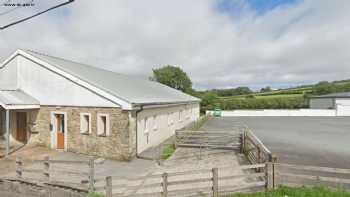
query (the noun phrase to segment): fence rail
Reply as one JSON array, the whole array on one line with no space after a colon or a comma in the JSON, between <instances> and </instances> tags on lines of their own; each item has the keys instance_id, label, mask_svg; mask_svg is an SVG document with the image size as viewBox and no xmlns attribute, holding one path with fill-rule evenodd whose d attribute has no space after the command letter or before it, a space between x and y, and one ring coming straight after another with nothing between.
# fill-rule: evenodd
<instances>
[{"instance_id":1,"label":"fence rail","mask_svg":"<svg viewBox=\"0 0 350 197\"><path fill-rule=\"evenodd\" d=\"M94 191L94 185L98 181L94 179L95 173L95 167L94 158L90 157L88 161L76 160L52 160L49 156L45 156L43 160L33 160L34 164L40 164L38 165L33 165L34 167L29 168L24 165L24 161L19 157L16 158L16 178L25 180L26 179L36 179L42 181L46 183L65 184L74 184L75 186L79 185L81 187L78 189L85 189L90 191ZM84 171L79 171L76 169L84 169L84 167L87 169ZM69 168L66 166L69 165Z\"/></svg>"},{"instance_id":2,"label":"fence rail","mask_svg":"<svg viewBox=\"0 0 350 197\"><path fill-rule=\"evenodd\" d=\"M211 196L215 197L239 191L273 189L280 185L297 186L315 186L322 185L350 189L350 169L345 169L277 163L277 160L261 141L250 130L246 129L241 133L230 133L223 131L215 132L208 132L198 131L194 132L182 131L176 131L176 138L177 146L185 146L189 140L193 147L199 146L200 147L216 148L227 147L231 149L237 149L246 155L251 164L236 167L228 166L228 167L159 173L139 176L112 176L96 178L95 165L94 157L84 161L70 160L52 160L47 156L40 160L34 160L35 164L41 164L35 168L27 168L20 157L16 158L16 178L25 180L28 174L38 174L46 184L60 184L64 185L70 183L80 184L85 186L86 190L104 193L108 197L131 197L158 196L162 197L183 196ZM60 181L57 180L57 175L62 175L77 176L79 182L72 182L71 179ZM216 144L219 138L222 144ZM86 167L85 171L81 171L84 165ZM70 168L63 167L70 164ZM244 172L239 174L236 172Z\"/></svg>"},{"instance_id":3,"label":"fence rail","mask_svg":"<svg viewBox=\"0 0 350 197\"><path fill-rule=\"evenodd\" d=\"M321 167L301 165L296 165L280 163L272 163L275 177L274 178L275 180L274 187L278 187L276 186L280 185L301 186L306 185L322 185L332 187L340 187L344 189L350 189L350 169L341 169L337 168Z\"/></svg>"},{"instance_id":4,"label":"fence rail","mask_svg":"<svg viewBox=\"0 0 350 197\"><path fill-rule=\"evenodd\" d=\"M246 128L242 134L241 139L242 142L241 153L244 153L251 164L264 163L268 162L277 161L277 157L273 156L271 152L260 140L255 134L248 129Z\"/></svg>"},{"instance_id":5,"label":"fence rail","mask_svg":"<svg viewBox=\"0 0 350 197\"><path fill-rule=\"evenodd\" d=\"M229 149L239 149L241 145L240 138L240 134L238 133L234 133L227 131L190 131L184 130L186 131L180 130L182 131L176 131L175 139L175 143L177 147L189 147L206 148Z\"/></svg>"},{"instance_id":6,"label":"fence rail","mask_svg":"<svg viewBox=\"0 0 350 197\"><path fill-rule=\"evenodd\" d=\"M190 171L173 172L160 174L154 174L146 176L126 177L116 177L108 176L105 180L105 184L95 188L97 192L105 193L107 197L122 197L131 196L135 197L140 196L160 196L164 197L177 196L212 196L217 197L220 195L232 190L237 191L260 187L262 189L266 187L267 173L259 173L250 169L255 169L267 166L264 164L257 164L255 165L247 165L234 168L232 167L205 169ZM234 170L245 170L243 174L229 174ZM245 179L249 179L249 183L243 184ZM232 183L237 183L236 185L232 185Z\"/></svg>"}]
</instances>

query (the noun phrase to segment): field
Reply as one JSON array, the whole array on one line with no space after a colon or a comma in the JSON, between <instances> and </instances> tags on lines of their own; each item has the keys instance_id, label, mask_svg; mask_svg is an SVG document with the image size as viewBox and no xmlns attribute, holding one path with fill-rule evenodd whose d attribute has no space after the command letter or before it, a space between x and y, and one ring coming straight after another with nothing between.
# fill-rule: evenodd
<instances>
[{"instance_id":1,"label":"field","mask_svg":"<svg viewBox=\"0 0 350 197\"><path fill-rule=\"evenodd\" d=\"M277 189L272 191L267 192L247 193L243 194L243 193L236 194L224 196L227 197L350 197L350 193L342 190L332 190L322 187L317 187L309 188L305 187L297 188L283 187L281 187Z\"/></svg>"},{"instance_id":2,"label":"field","mask_svg":"<svg viewBox=\"0 0 350 197\"><path fill-rule=\"evenodd\" d=\"M262 99L277 98L294 98L303 97L303 94L271 94L267 95L261 94L254 94L254 98L258 99ZM248 99L250 98L246 96L248 95L240 95L238 96L221 97L218 98L225 100L226 99Z\"/></svg>"},{"instance_id":3,"label":"field","mask_svg":"<svg viewBox=\"0 0 350 197\"><path fill-rule=\"evenodd\" d=\"M350 91L350 80L344 80L342 81L326 82L326 81L313 85L308 85L291 88L272 90L269 88L253 92L247 87L241 87L225 89L215 89L201 92L197 92L196 96L202 98L202 104L201 102L202 111L211 110L216 107L219 107L224 110L249 109L292 109L309 108L309 97L315 95L322 95L332 93L346 92Z\"/></svg>"}]
</instances>

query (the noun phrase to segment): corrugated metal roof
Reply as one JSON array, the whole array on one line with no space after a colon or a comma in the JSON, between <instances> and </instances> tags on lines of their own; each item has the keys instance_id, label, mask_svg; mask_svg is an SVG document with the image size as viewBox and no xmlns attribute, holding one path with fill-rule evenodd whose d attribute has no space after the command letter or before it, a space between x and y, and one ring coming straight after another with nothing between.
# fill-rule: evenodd
<instances>
[{"instance_id":1,"label":"corrugated metal roof","mask_svg":"<svg viewBox=\"0 0 350 197\"><path fill-rule=\"evenodd\" d=\"M27 94L21 90L0 90L0 102L6 105L39 105L40 103L39 101Z\"/></svg>"},{"instance_id":2,"label":"corrugated metal roof","mask_svg":"<svg viewBox=\"0 0 350 197\"><path fill-rule=\"evenodd\" d=\"M317 96L313 96L310 98L350 98L350 92L344 92L340 93L335 93L323 95Z\"/></svg>"},{"instance_id":3,"label":"corrugated metal roof","mask_svg":"<svg viewBox=\"0 0 350 197\"><path fill-rule=\"evenodd\" d=\"M199 99L159 83L125 75L83 64L60 58L42 54L35 52L26 50L25 52L50 64L72 75L116 96L133 104L151 104L173 103L184 102L199 101Z\"/></svg>"}]
</instances>

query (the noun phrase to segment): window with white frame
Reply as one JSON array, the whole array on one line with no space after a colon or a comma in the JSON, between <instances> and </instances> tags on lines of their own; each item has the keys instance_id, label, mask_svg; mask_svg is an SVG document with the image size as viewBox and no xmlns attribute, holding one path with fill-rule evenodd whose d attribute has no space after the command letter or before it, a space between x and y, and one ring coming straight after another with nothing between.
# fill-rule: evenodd
<instances>
[{"instance_id":1,"label":"window with white frame","mask_svg":"<svg viewBox=\"0 0 350 197\"><path fill-rule=\"evenodd\" d=\"M153 118L153 131L157 131L158 130L158 126L157 117L158 119L157 115L154 115Z\"/></svg>"},{"instance_id":2,"label":"window with white frame","mask_svg":"<svg viewBox=\"0 0 350 197\"><path fill-rule=\"evenodd\" d=\"M81 113L80 116L80 133L83 134L90 134L91 132L91 114L89 113Z\"/></svg>"},{"instance_id":3,"label":"window with white frame","mask_svg":"<svg viewBox=\"0 0 350 197\"><path fill-rule=\"evenodd\" d=\"M110 122L109 115L107 114L97 114L97 132L98 136L110 136Z\"/></svg>"}]
</instances>

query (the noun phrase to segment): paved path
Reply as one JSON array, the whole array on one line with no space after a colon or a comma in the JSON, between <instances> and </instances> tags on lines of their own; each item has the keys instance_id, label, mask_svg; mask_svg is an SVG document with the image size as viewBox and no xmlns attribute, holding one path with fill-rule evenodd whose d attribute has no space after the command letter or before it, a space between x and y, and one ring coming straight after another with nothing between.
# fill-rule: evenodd
<instances>
[{"instance_id":1,"label":"paved path","mask_svg":"<svg viewBox=\"0 0 350 197\"><path fill-rule=\"evenodd\" d=\"M235 125L245 123L256 134L271 151L279 156L279 161L288 163L310 165L325 166L343 168L350 168L350 117L224 117L220 118L213 118L202 128L205 130L231 130Z\"/></svg>"}]
</instances>

